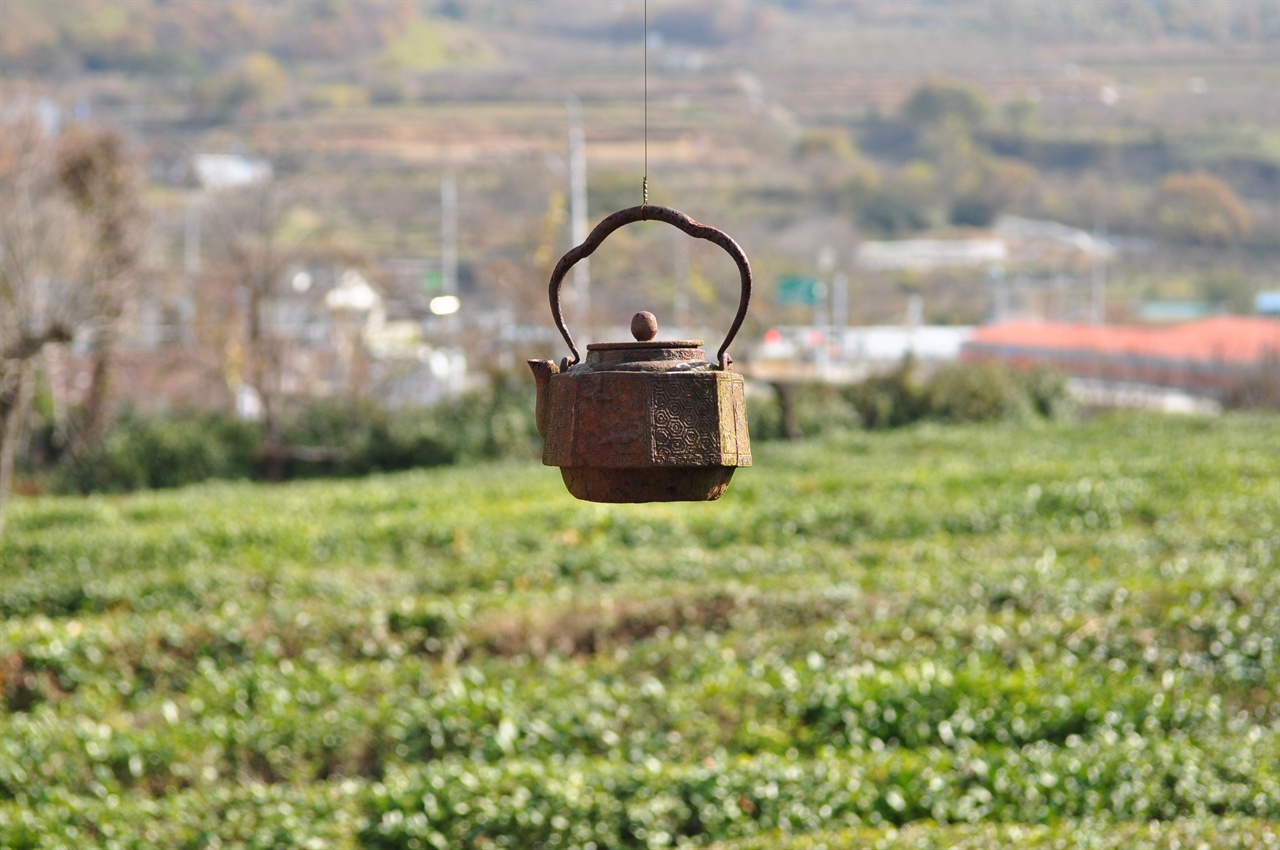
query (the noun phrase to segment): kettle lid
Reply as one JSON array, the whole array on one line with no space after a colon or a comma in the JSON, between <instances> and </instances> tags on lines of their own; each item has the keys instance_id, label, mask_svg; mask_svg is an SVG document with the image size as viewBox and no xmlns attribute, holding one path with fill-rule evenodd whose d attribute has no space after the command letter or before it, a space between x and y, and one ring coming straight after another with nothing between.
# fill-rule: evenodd
<instances>
[{"instance_id":1,"label":"kettle lid","mask_svg":"<svg viewBox=\"0 0 1280 850\"><path fill-rule=\"evenodd\" d=\"M605 351L627 349L694 348L700 348L703 344L703 340L684 340L662 341L655 340L658 328L657 318L651 312L641 311L634 315L631 322L631 332L635 341L592 343L587 346L588 351Z\"/></svg>"},{"instance_id":2,"label":"kettle lid","mask_svg":"<svg viewBox=\"0 0 1280 850\"><path fill-rule=\"evenodd\" d=\"M587 362L588 368L616 367L622 364L639 363L649 364L647 368L662 370L661 362L676 361L690 366L707 364L702 348L703 340L655 340L658 326L654 314L642 310L632 318L631 329L634 341L595 343L587 345L588 355Z\"/></svg>"}]
</instances>

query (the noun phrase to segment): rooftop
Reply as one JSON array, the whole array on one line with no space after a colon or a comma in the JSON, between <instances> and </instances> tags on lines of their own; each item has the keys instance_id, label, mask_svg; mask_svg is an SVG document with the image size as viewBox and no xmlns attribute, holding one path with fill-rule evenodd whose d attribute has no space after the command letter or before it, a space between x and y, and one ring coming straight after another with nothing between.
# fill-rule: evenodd
<instances>
[{"instance_id":1,"label":"rooftop","mask_svg":"<svg viewBox=\"0 0 1280 850\"><path fill-rule=\"evenodd\" d=\"M1260 317L1220 316L1197 321L1158 327L1066 324L1035 322L1015 322L981 327L974 332L969 345L979 347L1002 347L1060 351L1086 351L1114 355L1129 354L1178 360L1253 364L1270 357L1280 357L1280 321Z\"/></svg>"}]
</instances>

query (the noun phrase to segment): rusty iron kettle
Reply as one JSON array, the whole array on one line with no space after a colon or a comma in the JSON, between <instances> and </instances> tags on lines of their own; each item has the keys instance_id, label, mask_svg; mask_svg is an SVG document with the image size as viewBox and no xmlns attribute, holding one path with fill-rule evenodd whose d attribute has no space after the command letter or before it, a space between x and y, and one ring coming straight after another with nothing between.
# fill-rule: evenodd
<instances>
[{"instance_id":1,"label":"rusty iron kettle","mask_svg":"<svg viewBox=\"0 0 1280 850\"><path fill-rule=\"evenodd\" d=\"M561 257L550 278L549 295L552 317L574 356L572 361L528 360L537 383L536 422L544 441L543 464L560 467L568 491L579 499L598 502L705 501L720 498L736 468L751 465L742 376L729 370L728 347L744 321L751 293L751 270L744 252L729 236L669 207L646 204L616 212L601 221L584 242ZM655 341L657 325L652 313L638 313L631 322L635 341L590 344L584 363L564 322L560 306L560 284L571 267L594 252L609 234L628 223L659 220L724 249L736 263L742 280L739 309L714 363L707 361L699 340Z\"/></svg>"}]
</instances>

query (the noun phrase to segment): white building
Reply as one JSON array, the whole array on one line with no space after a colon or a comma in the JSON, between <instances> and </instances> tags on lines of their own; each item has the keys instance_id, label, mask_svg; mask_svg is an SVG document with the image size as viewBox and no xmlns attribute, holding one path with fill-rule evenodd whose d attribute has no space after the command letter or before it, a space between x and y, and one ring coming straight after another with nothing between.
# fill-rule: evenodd
<instances>
[{"instance_id":1,"label":"white building","mask_svg":"<svg viewBox=\"0 0 1280 850\"><path fill-rule=\"evenodd\" d=\"M235 154L197 154L193 161L193 168L199 185L204 189L219 190L244 187L267 181L273 176L272 167L267 161Z\"/></svg>"},{"instance_id":2,"label":"white building","mask_svg":"<svg viewBox=\"0 0 1280 850\"><path fill-rule=\"evenodd\" d=\"M1004 262L1008 257L1008 247L1001 238L971 238L967 239L912 239L865 242L859 247L857 261L860 268L870 271L904 270L927 271L943 268L966 267L982 267Z\"/></svg>"}]
</instances>

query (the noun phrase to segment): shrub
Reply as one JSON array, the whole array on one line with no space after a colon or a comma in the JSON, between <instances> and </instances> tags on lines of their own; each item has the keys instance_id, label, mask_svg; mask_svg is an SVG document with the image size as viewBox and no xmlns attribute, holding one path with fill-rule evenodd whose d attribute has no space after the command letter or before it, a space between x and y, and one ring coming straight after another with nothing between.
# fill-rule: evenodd
<instances>
[{"instance_id":1,"label":"shrub","mask_svg":"<svg viewBox=\"0 0 1280 850\"><path fill-rule=\"evenodd\" d=\"M747 399L748 426L751 437L758 440L793 439L809 437L840 428L855 427L860 420L858 412L837 386L817 383L798 384L773 384L769 396L753 392Z\"/></svg>"},{"instance_id":2,"label":"shrub","mask_svg":"<svg viewBox=\"0 0 1280 850\"><path fill-rule=\"evenodd\" d=\"M907 358L900 367L886 374L872 376L849 389L846 395L857 412L864 427L871 429L898 427L919 420L924 414L925 393L916 375L915 362Z\"/></svg>"},{"instance_id":3,"label":"shrub","mask_svg":"<svg viewBox=\"0 0 1280 850\"><path fill-rule=\"evenodd\" d=\"M928 417L953 422L971 422L1000 420L1025 414L1030 406L1029 398L1010 370L995 364L984 363L973 365L953 365L942 368L931 377L923 391L922 414Z\"/></svg>"},{"instance_id":4,"label":"shrub","mask_svg":"<svg viewBox=\"0 0 1280 850\"><path fill-rule=\"evenodd\" d=\"M1045 368L1038 367L1026 372L1015 372L1030 401L1033 412L1046 419L1061 419L1069 416L1076 410L1076 403L1069 391L1067 376L1060 372Z\"/></svg>"},{"instance_id":5,"label":"shrub","mask_svg":"<svg viewBox=\"0 0 1280 850\"><path fill-rule=\"evenodd\" d=\"M928 207L903 196L891 188L875 191L859 202L857 209L858 222L862 226L877 233L888 234L904 233L927 228L931 222L930 218L931 212Z\"/></svg>"},{"instance_id":6,"label":"shrub","mask_svg":"<svg viewBox=\"0 0 1280 850\"><path fill-rule=\"evenodd\" d=\"M919 376L916 364L910 358L890 372L873 376L844 389L822 384L789 385L786 400L777 391L767 400L756 394L749 401L748 413L752 437L757 440L809 437L860 423L865 429L876 430L901 427L926 419L950 422L971 422L1040 417L1054 419L1069 415L1074 408L1064 375L1041 369L1024 372L997 364L955 364L943 367L925 379Z\"/></svg>"},{"instance_id":7,"label":"shrub","mask_svg":"<svg viewBox=\"0 0 1280 850\"><path fill-rule=\"evenodd\" d=\"M976 89L959 83L941 79L930 79L914 90L902 107L901 112L904 119L916 125L938 124L951 119L967 127L979 126L991 112L991 107L983 93Z\"/></svg>"},{"instance_id":8,"label":"shrub","mask_svg":"<svg viewBox=\"0 0 1280 850\"><path fill-rule=\"evenodd\" d=\"M256 425L238 422L226 416L190 413L144 418L130 412L123 416L97 446L66 461L54 475L54 488L62 492L120 492L138 489L182 486L212 478L245 478L253 476L253 452L260 440L260 430Z\"/></svg>"},{"instance_id":9,"label":"shrub","mask_svg":"<svg viewBox=\"0 0 1280 850\"><path fill-rule=\"evenodd\" d=\"M1154 201L1154 214L1161 234L1174 241L1210 244L1230 244L1240 241L1252 231L1252 222L1248 209L1230 187L1220 179L1202 171L1169 174L1161 182Z\"/></svg>"},{"instance_id":10,"label":"shrub","mask_svg":"<svg viewBox=\"0 0 1280 850\"><path fill-rule=\"evenodd\" d=\"M1226 392L1222 400L1223 406L1228 409L1245 410L1261 410L1280 411L1280 356L1272 356L1265 359L1257 370L1234 385Z\"/></svg>"},{"instance_id":11,"label":"shrub","mask_svg":"<svg viewBox=\"0 0 1280 850\"><path fill-rule=\"evenodd\" d=\"M369 402L322 400L299 410L283 425L283 442L292 449L285 473L287 478L318 477L354 474L408 468L399 463L387 437L389 428L388 415L384 409Z\"/></svg>"},{"instance_id":12,"label":"shrub","mask_svg":"<svg viewBox=\"0 0 1280 850\"><path fill-rule=\"evenodd\" d=\"M512 457L533 457L539 453L540 439L537 434L533 413L533 393L525 378L504 375L494 377L487 387L469 392L455 402L440 405L427 412L431 422L423 427L432 428L446 440L453 462Z\"/></svg>"},{"instance_id":13,"label":"shrub","mask_svg":"<svg viewBox=\"0 0 1280 850\"><path fill-rule=\"evenodd\" d=\"M282 423L282 440L288 455L285 478L350 476L512 457L536 458L540 444L534 423L532 390L520 378L499 375L486 387L432 407L391 411L367 401L322 400L298 409ZM255 461L263 442L261 425L240 422L221 414L186 413L146 418L127 411L95 448L63 463L55 473L53 487L60 492L123 492L141 489L181 486L213 478L258 478Z\"/></svg>"}]
</instances>

